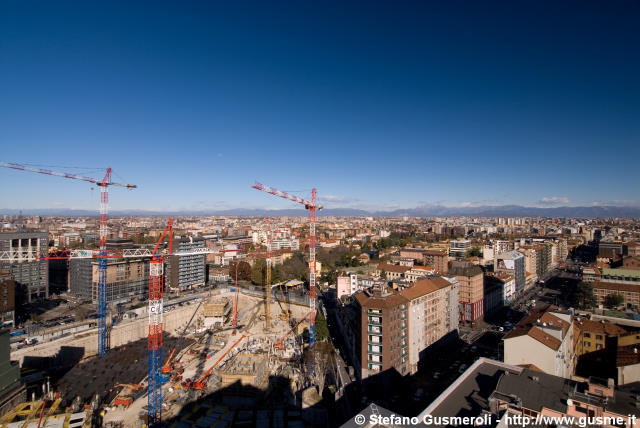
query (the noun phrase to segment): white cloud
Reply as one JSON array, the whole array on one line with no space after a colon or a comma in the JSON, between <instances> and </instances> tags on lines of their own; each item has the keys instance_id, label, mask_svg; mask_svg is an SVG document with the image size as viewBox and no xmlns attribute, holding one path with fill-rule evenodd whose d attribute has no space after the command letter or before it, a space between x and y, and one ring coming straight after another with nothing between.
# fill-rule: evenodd
<instances>
[{"instance_id":1,"label":"white cloud","mask_svg":"<svg viewBox=\"0 0 640 428\"><path fill-rule=\"evenodd\" d=\"M550 197L544 197L539 200L540 204L549 206L552 205L569 204L570 200L566 197L563 197L554 196Z\"/></svg>"},{"instance_id":2,"label":"white cloud","mask_svg":"<svg viewBox=\"0 0 640 428\"><path fill-rule=\"evenodd\" d=\"M594 206L608 206L629 207L636 207L640 206L640 204L638 201L630 200L611 200L609 201L592 201L587 205Z\"/></svg>"}]
</instances>

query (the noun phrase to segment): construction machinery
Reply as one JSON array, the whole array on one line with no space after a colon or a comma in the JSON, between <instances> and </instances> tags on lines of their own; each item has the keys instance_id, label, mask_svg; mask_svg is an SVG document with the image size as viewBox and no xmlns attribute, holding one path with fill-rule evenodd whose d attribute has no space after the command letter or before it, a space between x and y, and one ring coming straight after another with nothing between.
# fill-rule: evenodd
<instances>
[{"instance_id":1,"label":"construction machinery","mask_svg":"<svg viewBox=\"0 0 640 428\"><path fill-rule=\"evenodd\" d=\"M108 186L120 186L129 189L133 189L137 187L136 185L120 183L111 181L112 168L108 168L102 180L92 178L69 173L64 173L56 172L46 169L37 168L11 163L0 162L0 166L6 168L49 175L84 181L95 184L100 187L101 197L99 224L99 251L98 255L99 275L97 295L98 295L98 355L104 355L107 348L107 326L106 322L107 308L106 290L107 278L107 249L108 227Z\"/></svg>"},{"instance_id":2,"label":"construction machinery","mask_svg":"<svg viewBox=\"0 0 640 428\"><path fill-rule=\"evenodd\" d=\"M304 320L305 322L306 316L299 321L294 323L294 324L291 329L284 334L278 341L275 345L274 345L276 349L282 349L283 347L283 343L287 336L298 328L299 324L300 325Z\"/></svg>"},{"instance_id":3,"label":"construction machinery","mask_svg":"<svg viewBox=\"0 0 640 428\"><path fill-rule=\"evenodd\" d=\"M189 387L199 390L201 390L205 388L207 384L206 380L213 370L229 353L233 349L246 337L246 335L242 335L234 344L230 346L224 354L205 372L201 378L194 382L189 382Z\"/></svg>"},{"instance_id":4,"label":"construction machinery","mask_svg":"<svg viewBox=\"0 0 640 428\"><path fill-rule=\"evenodd\" d=\"M176 350L174 347L168 359L162 368L162 373L170 373L173 369L173 367L171 363L172 358Z\"/></svg>"},{"instance_id":5,"label":"construction machinery","mask_svg":"<svg viewBox=\"0 0 640 428\"><path fill-rule=\"evenodd\" d=\"M309 241L309 304L310 308L309 315L309 321L310 325L309 334L309 346L312 347L315 343L315 323L316 301L316 261L315 257L316 247L316 211L322 209L321 205L317 204L316 197L316 189L312 188L311 201L295 196L271 187L266 186L256 181L252 188L304 205L309 211L309 222L310 226Z\"/></svg>"}]
</instances>

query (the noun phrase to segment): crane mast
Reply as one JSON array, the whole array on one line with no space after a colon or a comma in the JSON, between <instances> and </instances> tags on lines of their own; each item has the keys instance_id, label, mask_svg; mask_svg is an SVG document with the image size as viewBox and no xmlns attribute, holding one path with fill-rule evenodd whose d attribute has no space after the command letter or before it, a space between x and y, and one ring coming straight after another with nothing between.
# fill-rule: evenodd
<instances>
[{"instance_id":1,"label":"crane mast","mask_svg":"<svg viewBox=\"0 0 640 428\"><path fill-rule=\"evenodd\" d=\"M266 219L267 227L267 243L266 258L265 293L265 327L264 329L267 333L270 329L270 314L271 316L270 308L271 294L272 256L271 252L272 244L271 229L271 225L269 219Z\"/></svg>"},{"instance_id":2,"label":"crane mast","mask_svg":"<svg viewBox=\"0 0 640 428\"><path fill-rule=\"evenodd\" d=\"M169 240L169 254L172 254L172 219L170 218L159 240L153 250L150 262L149 291L149 300L148 304L149 314L148 353L148 423L150 427L159 426L161 422L162 386L161 378L162 356L162 334L163 326L162 322L164 281L164 256L156 254L160 245L168 232Z\"/></svg>"},{"instance_id":3,"label":"crane mast","mask_svg":"<svg viewBox=\"0 0 640 428\"><path fill-rule=\"evenodd\" d=\"M309 279L310 283L309 296L309 321L310 325L309 336L309 346L312 347L315 343L315 325L316 303L316 274L315 270L316 266L316 236L316 211L323 208L317 204L316 188L312 189L311 201L306 200L297 196L291 195L283 191L256 182L252 188L304 205L309 211L310 234L309 239Z\"/></svg>"}]
</instances>

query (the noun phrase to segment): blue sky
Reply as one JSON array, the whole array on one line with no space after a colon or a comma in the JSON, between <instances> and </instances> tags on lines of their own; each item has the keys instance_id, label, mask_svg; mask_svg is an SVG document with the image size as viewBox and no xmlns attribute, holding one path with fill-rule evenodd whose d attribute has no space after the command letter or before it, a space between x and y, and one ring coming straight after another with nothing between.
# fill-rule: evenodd
<instances>
[{"instance_id":1,"label":"blue sky","mask_svg":"<svg viewBox=\"0 0 640 428\"><path fill-rule=\"evenodd\" d=\"M502 2L124 2L36 2L6 1L0 4L0 161L58 166L59 171L101 173L77 168L113 167L117 180L138 184L137 191L112 190L111 205L114 209L160 209L290 208L295 205L249 188L254 180L305 195L314 185L326 206L380 209L435 204L451 205L514 204L545 206L607 204L638 205L640 198L640 78L640 3L629 1L603 2L508 1ZM99 193L83 182L0 169L0 208L95 208Z\"/></svg>"}]
</instances>

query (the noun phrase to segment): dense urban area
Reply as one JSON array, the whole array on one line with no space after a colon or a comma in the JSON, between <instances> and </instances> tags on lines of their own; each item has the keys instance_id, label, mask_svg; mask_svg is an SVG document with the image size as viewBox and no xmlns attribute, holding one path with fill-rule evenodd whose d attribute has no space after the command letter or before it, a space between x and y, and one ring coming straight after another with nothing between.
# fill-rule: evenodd
<instances>
[{"instance_id":1,"label":"dense urban area","mask_svg":"<svg viewBox=\"0 0 640 428\"><path fill-rule=\"evenodd\" d=\"M140 427L148 423L150 345L153 305L149 304L156 265L161 265L161 355L158 365L163 426L361 426L355 415L419 418L459 417L484 418L480 426L503 426L506 415L611 418L601 426L634 426L633 415L640 415L640 222L632 219L524 218L317 217L313 240L308 217L162 217L115 217L108 219L108 259L98 256L100 225L96 217L3 216L0 237L0 427L83 426ZM106 352L100 352L99 291L100 261L106 259ZM315 314L310 313L312 273L315 281ZM440 426L461 424L442 420Z\"/></svg>"}]
</instances>

